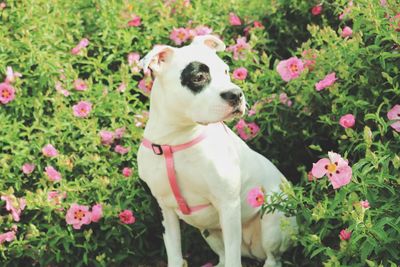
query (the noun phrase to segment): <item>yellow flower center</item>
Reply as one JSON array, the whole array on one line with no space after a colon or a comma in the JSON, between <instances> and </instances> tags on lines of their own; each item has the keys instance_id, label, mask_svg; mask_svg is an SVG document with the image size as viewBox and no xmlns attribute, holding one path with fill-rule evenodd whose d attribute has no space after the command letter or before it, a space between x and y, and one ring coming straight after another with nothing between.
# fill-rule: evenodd
<instances>
[{"instance_id":1,"label":"yellow flower center","mask_svg":"<svg viewBox=\"0 0 400 267\"><path fill-rule=\"evenodd\" d=\"M332 173L335 172L337 167L336 164L332 163L330 164L329 164L327 168L328 172Z\"/></svg>"},{"instance_id":2,"label":"yellow flower center","mask_svg":"<svg viewBox=\"0 0 400 267\"><path fill-rule=\"evenodd\" d=\"M289 69L293 72L297 72L298 71L298 67L297 64L291 64L289 67Z\"/></svg>"},{"instance_id":3,"label":"yellow flower center","mask_svg":"<svg viewBox=\"0 0 400 267\"><path fill-rule=\"evenodd\" d=\"M3 90L2 92L2 96L3 98L7 98L11 95L10 94L7 90Z\"/></svg>"},{"instance_id":4,"label":"yellow flower center","mask_svg":"<svg viewBox=\"0 0 400 267\"><path fill-rule=\"evenodd\" d=\"M178 37L180 40L184 40L186 36L185 33L181 32L179 34L178 32Z\"/></svg>"},{"instance_id":5,"label":"yellow flower center","mask_svg":"<svg viewBox=\"0 0 400 267\"><path fill-rule=\"evenodd\" d=\"M82 210L78 210L78 211L74 213L74 218L79 220L83 220L82 219L85 215L85 214Z\"/></svg>"}]
</instances>

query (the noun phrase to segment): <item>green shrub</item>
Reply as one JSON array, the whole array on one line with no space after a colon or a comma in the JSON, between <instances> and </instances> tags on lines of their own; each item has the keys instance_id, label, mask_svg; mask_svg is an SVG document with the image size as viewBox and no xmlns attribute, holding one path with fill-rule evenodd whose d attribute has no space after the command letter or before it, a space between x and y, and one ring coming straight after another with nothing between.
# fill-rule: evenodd
<instances>
[{"instance_id":1,"label":"green shrub","mask_svg":"<svg viewBox=\"0 0 400 267\"><path fill-rule=\"evenodd\" d=\"M5 78L7 65L23 75L12 84L16 92L15 100L0 106L0 194L26 199L26 208L22 211L20 222L16 222L5 208L6 202L0 201L0 234L17 228L15 241L0 243L0 260L4 266L40 265L85 266L113 266L151 264L165 257L162 235L161 217L157 204L136 173L136 151L141 138L142 126L139 122L148 109L148 97L138 86L143 76L132 70L127 61L128 53L137 52L143 56L155 44L175 44L169 38L172 28L208 26L230 46L243 36L245 27L251 26L247 39L251 48L243 59L235 60L229 50L220 54L233 70L243 66L249 71L245 81L236 81L244 90L250 106L254 106L256 114L242 119L259 124L261 130L249 144L273 161L295 185L283 188L289 198L282 204L273 197L265 206L265 210L280 209L296 214L300 229L295 246L283 256L288 266L395 266L400 263L399 195L399 134L392 128L386 114L395 104L400 104L399 40L397 15L400 5L394 0L383 6L378 1L358 0L351 6L345 1L324 1L322 14L315 16L309 10L319 2L281 0L277 1L193 1L188 7L181 1L63 1L9 1L0 12L0 79ZM308 174L315 162L326 156L329 151L337 152L348 160L353 172L351 183L334 190L327 178L309 180ZM183 234L184 253L195 267L215 257L195 230L184 225ZM66 212L73 203L90 206L100 203L103 207L103 216L99 222L83 226L79 231L66 223ZM299 77L288 82L283 81L276 69L279 62L293 56L316 61L313 69L305 69ZM123 126L126 130L124 136L109 146L101 144L100 130L114 131ZM92 102L92 109L86 119L73 116L73 106L82 100ZM320 91L315 90L315 84L334 71L337 79L333 85ZM132 224L123 224L117 215L126 208L132 210L137 222ZM339 125L339 118L350 113L356 117L355 127L345 129ZM60 182L51 182L45 174L45 168L51 164L63 177ZM66 192L66 197L57 205L47 197L50 191ZM59 152L58 156L49 158L43 155L42 148L51 143ZM90 43L75 56L70 51L85 37ZM239 15L244 25L229 26L229 12ZM74 81L79 78L84 80L89 88L85 91L74 90ZM20 170L24 163L34 163L37 168L28 176ZM348 241L341 241L338 233L346 228L353 233ZM127 26L134 13L141 17L141 26ZM353 29L352 37L342 38L340 34L345 25ZM116 144L131 149L122 155L114 151ZM122 173L124 167L133 168L133 176L125 177ZM368 199L371 208L362 208L358 203ZM261 21L264 28L254 28L254 21ZM342 21L337 18L347 8L346 15ZM70 96L63 96L61 89L69 90Z\"/></svg>"}]
</instances>

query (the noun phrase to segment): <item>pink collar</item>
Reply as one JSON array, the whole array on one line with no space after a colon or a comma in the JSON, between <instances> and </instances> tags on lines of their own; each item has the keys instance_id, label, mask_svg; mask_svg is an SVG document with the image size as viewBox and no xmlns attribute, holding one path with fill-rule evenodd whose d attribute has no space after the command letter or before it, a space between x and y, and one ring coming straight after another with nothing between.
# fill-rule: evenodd
<instances>
[{"instance_id":1,"label":"pink collar","mask_svg":"<svg viewBox=\"0 0 400 267\"><path fill-rule=\"evenodd\" d=\"M167 172L170 186L180 210L183 214L188 215L195 211L199 210L206 207L211 204L206 204L197 206L190 208L185 200L182 196L177 182L175 169L174 166L173 153L186 149L195 145L207 137L206 132L203 132L202 134L191 141L183 144L173 146L167 145L161 145L155 144L143 137L142 143L146 148L150 149L157 155L164 155L166 163Z\"/></svg>"}]
</instances>

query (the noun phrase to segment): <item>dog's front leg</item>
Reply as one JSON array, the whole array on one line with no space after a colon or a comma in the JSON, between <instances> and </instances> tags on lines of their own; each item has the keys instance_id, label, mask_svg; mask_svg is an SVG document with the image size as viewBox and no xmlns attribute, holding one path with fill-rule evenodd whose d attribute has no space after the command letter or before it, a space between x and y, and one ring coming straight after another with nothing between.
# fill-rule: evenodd
<instances>
[{"instance_id":1,"label":"dog's front leg","mask_svg":"<svg viewBox=\"0 0 400 267\"><path fill-rule=\"evenodd\" d=\"M240 200L239 198L235 200L226 201L221 205L219 210L220 214L220 222L222 230L225 252L225 267L241 267L241 248L242 236L241 215Z\"/></svg>"},{"instance_id":2,"label":"dog's front leg","mask_svg":"<svg viewBox=\"0 0 400 267\"><path fill-rule=\"evenodd\" d=\"M165 207L161 207L163 216L163 224L165 231L163 237L166 248L168 260L168 267L179 267L186 266L186 262L183 260L181 248L181 238L179 220L174 210Z\"/></svg>"}]
</instances>

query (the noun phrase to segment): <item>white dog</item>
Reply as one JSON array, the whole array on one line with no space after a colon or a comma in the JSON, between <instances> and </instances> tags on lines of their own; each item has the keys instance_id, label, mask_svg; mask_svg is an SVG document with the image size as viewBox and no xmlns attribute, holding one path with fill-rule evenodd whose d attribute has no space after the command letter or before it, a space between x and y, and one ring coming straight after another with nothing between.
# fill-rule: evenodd
<instances>
[{"instance_id":1,"label":"white dog","mask_svg":"<svg viewBox=\"0 0 400 267\"><path fill-rule=\"evenodd\" d=\"M281 266L280 256L287 249L290 239L288 229L282 230L280 226L283 220L288 220L293 230L295 226L294 218L286 218L281 212L269 213L260 218L260 209L251 207L247 202L247 192L256 187L262 187L266 193L280 192L279 184L285 179L281 172L268 160L250 148L221 122L244 114L246 102L241 89L230 81L228 66L217 56L216 52L225 50L225 45L221 40L211 35L195 37L191 45L180 48L161 45L155 46L141 62L144 71L150 68L155 78L150 97L150 116L144 132L144 139L138 151L139 176L146 182L161 208L165 230L164 238L168 259L168 266L180 267L186 264L182 257L179 218L199 229L210 246L220 258L218 266L235 267L241 266L241 255L261 260L266 260L264 266Z\"/></svg>"}]
</instances>

